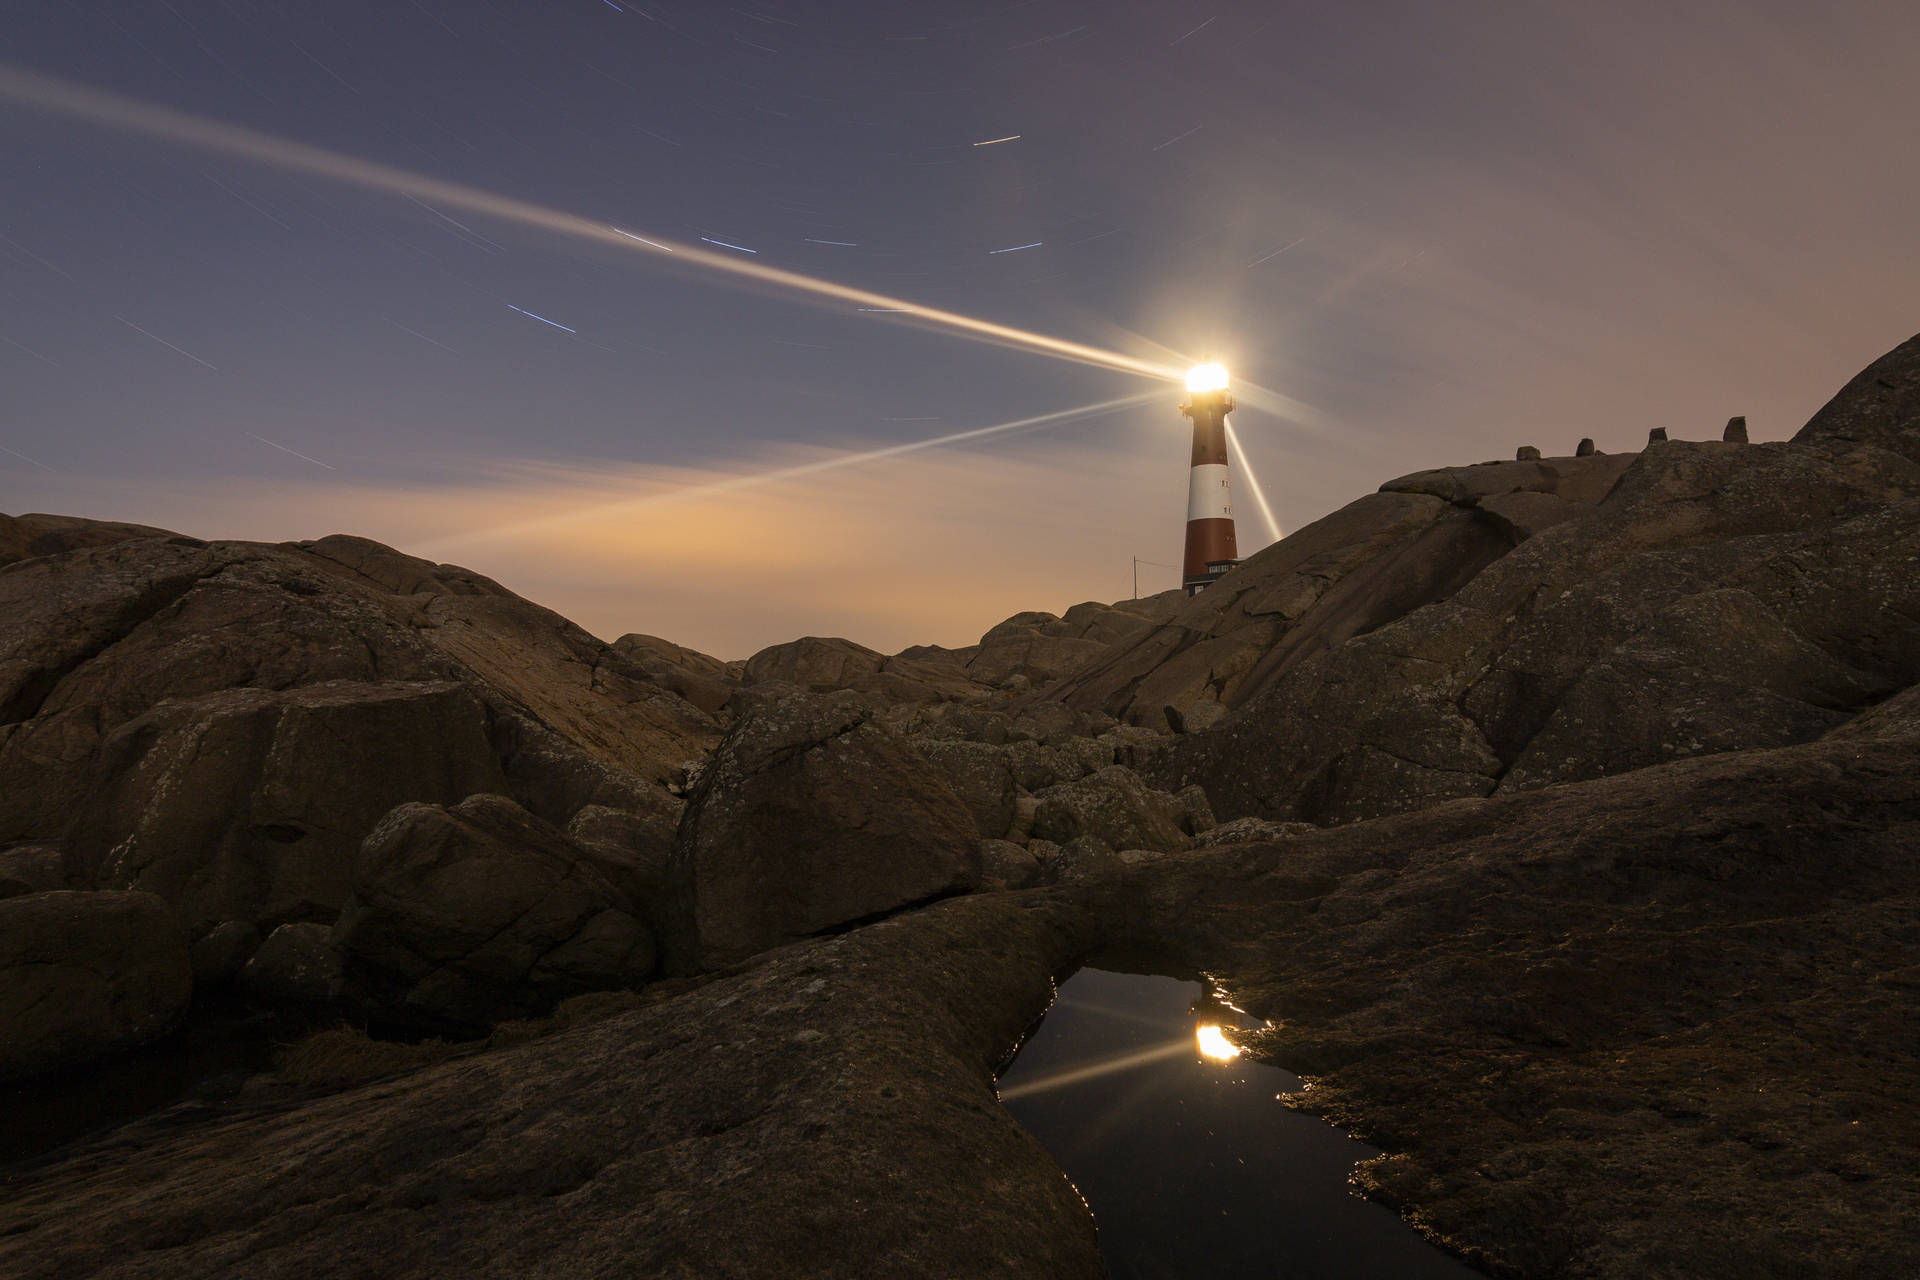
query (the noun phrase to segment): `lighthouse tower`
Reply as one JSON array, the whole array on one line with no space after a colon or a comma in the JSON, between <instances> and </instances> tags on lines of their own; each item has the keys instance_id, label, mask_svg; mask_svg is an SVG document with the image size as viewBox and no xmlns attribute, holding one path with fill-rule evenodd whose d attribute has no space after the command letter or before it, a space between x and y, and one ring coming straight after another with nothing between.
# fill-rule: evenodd
<instances>
[{"instance_id":1,"label":"lighthouse tower","mask_svg":"<svg viewBox=\"0 0 1920 1280\"><path fill-rule=\"evenodd\" d=\"M1188 398L1181 411L1193 421L1193 441L1183 578L1188 595L1194 595L1239 562L1231 504L1225 417L1236 407L1228 388L1227 370L1210 361L1194 368L1187 377Z\"/></svg>"}]
</instances>

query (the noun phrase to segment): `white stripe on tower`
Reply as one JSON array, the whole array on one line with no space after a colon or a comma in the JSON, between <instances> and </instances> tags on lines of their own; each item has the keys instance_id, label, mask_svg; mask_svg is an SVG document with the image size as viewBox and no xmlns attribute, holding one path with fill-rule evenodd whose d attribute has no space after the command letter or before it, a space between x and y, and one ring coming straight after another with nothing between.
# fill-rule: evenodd
<instances>
[{"instance_id":1,"label":"white stripe on tower","mask_svg":"<svg viewBox=\"0 0 1920 1280\"><path fill-rule=\"evenodd\" d=\"M1191 471L1188 521L1219 518L1232 519L1229 483L1228 465L1220 463L1205 463L1192 466Z\"/></svg>"}]
</instances>

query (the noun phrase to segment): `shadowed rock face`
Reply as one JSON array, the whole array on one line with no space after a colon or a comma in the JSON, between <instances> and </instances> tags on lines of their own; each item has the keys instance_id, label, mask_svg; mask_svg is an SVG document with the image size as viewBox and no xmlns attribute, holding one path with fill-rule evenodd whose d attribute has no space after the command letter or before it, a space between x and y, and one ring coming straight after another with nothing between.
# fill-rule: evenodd
<instances>
[{"instance_id":1,"label":"shadowed rock face","mask_svg":"<svg viewBox=\"0 0 1920 1280\"><path fill-rule=\"evenodd\" d=\"M1085 918L1044 893L964 898L846 936L790 947L753 968L595 1024L316 1100L271 1091L237 1100L211 1124L140 1127L11 1183L0 1209L0 1271L19 1280L228 1275L264 1280L364 1276L678 1277L879 1276L950 1280L1037 1276L1092 1280L1104 1276L1086 1207L1043 1150L995 1102L991 1072L1052 996L1052 979L1093 943Z\"/></svg>"},{"instance_id":2,"label":"shadowed rock face","mask_svg":"<svg viewBox=\"0 0 1920 1280\"><path fill-rule=\"evenodd\" d=\"M905 906L979 885L981 836L968 809L925 760L873 719L872 710L851 693L823 696L790 691L768 697L742 718L719 747L689 801L670 864L668 963L680 973L735 962L759 951Z\"/></svg>"},{"instance_id":3,"label":"shadowed rock face","mask_svg":"<svg viewBox=\"0 0 1920 1280\"><path fill-rule=\"evenodd\" d=\"M404 804L386 816L369 835L353 866L353 892L333 929L333 939L360 991L388 1015L455 1028L482 1028L499 1019L546 1011L561 998L581 992L639 986L653 973L656 946L636 904L621 893L571 840L502 796L476 795L453 807Z\"/></svg>"},{"instance_id":4,"label":"shadowed rock face","mask_svg":"<svg viewBox=\"0 0 1920 1280\"><path fill-rule=\"evenodd\" d=\"M452 682L380 683L336 681L288 690L238 689L186 701L167 702L116 730L102 749L100 777L70 834L69 849L91 883L151 891L165 898L196 938L223 921L245 921L263 934L294 920L330 923L345 901L353 861L362 839L392 806L413 799L453 804L478 791L504 792L509 787L487 740L485 708L465 686Z\"/></svg>"},{"instance_id":5,"label":"shadowed rock face","mask_svg":"<svg viewBox=\"0 0 1920 1280\"><path fill-rule=\"evenodd\" d=\"M186 936L161 899L151 894L49 891L0 900L0 1082L85 1062L153 1040L171 1030L186 1012L192 985Z\"/></svg>"}]
</instances>

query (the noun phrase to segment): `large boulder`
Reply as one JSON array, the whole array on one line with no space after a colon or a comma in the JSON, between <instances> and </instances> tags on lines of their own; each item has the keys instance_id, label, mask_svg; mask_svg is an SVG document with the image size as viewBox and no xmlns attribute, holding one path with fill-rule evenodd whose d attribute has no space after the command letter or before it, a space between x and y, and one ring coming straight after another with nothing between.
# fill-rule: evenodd
<instances>
[{"instance_id":1,"label":"large boulder","mask_svg":"<svg viewBox=\"0 0 1920 1280\"><path fill-rule=\"evenodd\" d=\"M0 900L0 1080L12 1080L84 1062L154 1040L176 1027L188 1007L192 984L187 935L161 899L149 893L51 891Z\"/></svg>"},{"instance_id":2,"label":"large boulder","mask_svg":"<svg viewBox=\"0 0 1920 1280\"><path fill-rule=\"evenodd\" d=\"M99 887L148 890L166 899L196 937L224 921L246 921L265 935L281 924L298 921L332 922L346 899L353 861L361 841L387 811L406 801L453 803L481 791L504 792L509 786L489 744L484 706L464 685L452 682L385 683L331 682L281 691L245 688L162 705L121 727L104 746L102 780L87 799L70 843L73 853Z\"/></svg>"},{"instance_id":3,"label":"large boulder","mask_svg":"<svg viewBox=\"0 0 1920 1280\"><path fill-rule=\"evenodd\" d=\"M978 885L980 878L980 834L971 814L935 769L875 719L872 709L853 694L817 695L791 693L765 699L743 717L720 745L689 801L673 853L669 964L682 971L729 964L770 948Z\"/></svg>"},{"instance_id":4,"label":"large boulder","mask_svg":"<svg viewBox=\"0 0 1920 1280\"><path fill-rule=\"evenodd\" d=\"M350 980L364 998L391 1015L437 1025L472 1027L542 1011L564 997L591 990L637 986L651 976L656 956L654 940L635 904L612 885L585 852L552 827L504 797L478 794L457 805L404 804L391 811L368 836L353 866L352 893L332 933Z\"/></svg>"},{"instance_id":5,"label":"large boulder","mask_svg":"<svg viewBox=\"0 0 1920 1280\"><path fill-rule=\"evenodd\" d=\"M1092 837L1115 849L1144 849L1164 852L1185 849L1192 842L1181 821L1187 807L1172 794L1148 787L1132 770L1119 766L1109 766L1081 779L1059 784L1040 793L1031 831L1034 837L1065 845L1079 837Z\"/></svg>"}]
</instances>

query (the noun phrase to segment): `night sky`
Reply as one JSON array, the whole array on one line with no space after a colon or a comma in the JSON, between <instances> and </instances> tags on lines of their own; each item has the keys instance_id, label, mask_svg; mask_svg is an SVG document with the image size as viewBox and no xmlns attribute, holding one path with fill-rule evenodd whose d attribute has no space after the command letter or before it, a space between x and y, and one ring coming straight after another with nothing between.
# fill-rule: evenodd
<instances>
[{"instance_id":1,"label":"night sky","mask_svg":"<svg viewBox=\"0 0 1920 1280\"><path fill-rule=\"evenodd\" d=\"M1243 380L1280 393L1234 420L1280 522L1290 530L1406 471L1597 442L1604 451L1639 448L1650 425L1699 440L1744 412L1757 439L1784 439L1852 373L1920 327L1920 26L1910 4L1319 4L1038 0L1018 4L682 3L671 0L337 0L304 4L154 0L0 0L0 222L0 510L67 512L268 541L355 532L487 573L606 637L645 630L732 658L804 633L844 635L876 647L967 642L1008 613L1128 595L1134 558L1179 560L1188 446L1177 385L964 337L633 251L74 117L6 89L26 71L603 222L1167 365L1217 355ZM1141 395L1146 401L970 442L751 485L703 485ZM1268 540L1241 476L1236 502L1243 553ZM1175 571L1146 564L1142 592L1173 586Z\"/></svg>"}]
</instances>

